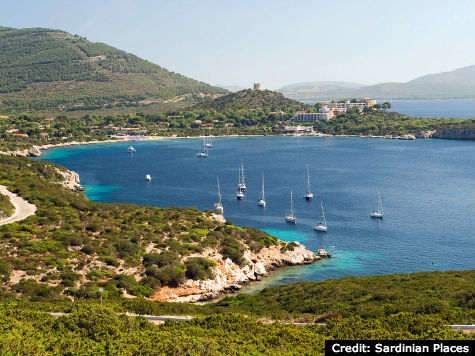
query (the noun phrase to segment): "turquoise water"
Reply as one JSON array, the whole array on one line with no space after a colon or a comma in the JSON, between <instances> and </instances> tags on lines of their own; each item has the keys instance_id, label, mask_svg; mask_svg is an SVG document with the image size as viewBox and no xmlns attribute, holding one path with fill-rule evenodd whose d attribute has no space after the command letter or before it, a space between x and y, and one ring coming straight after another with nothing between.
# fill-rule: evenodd
<instances>
[{"instance_id":1,"label":"turquoise water","mask_svg":"<svg viewBox=\"0 0 475 356\"><path fill-rule=\"evenodd\" d=\"M450 140L420 140L410 141L358 138L274 137L243 138L215 138L208 160L194 157L201 148L201 139L133 142L136 154L127 153L128 142L63 148L46 151L43 158L65 166L79 173L87 195L95 201L136 203L162 207L175 206L211 209L217 200L216 175L220 178L225 217L237 225L257 227L284 240L300 242L313 251L323 248L333 252L334 258L311 265L286 268L277 271L263 281L248 287L255 291L266 286L309 280L394 273L457 269L473 269L475 258L475 216L474 212L475 142ZM237 201L235 195L241 158L244 163L248 189L245 200ZM297 225L284 223L284 215L289 206L289 193L293 189L297 220ZM320 215L320 197L323 202L328 223L328 233L314 232L313 227ZM385 214L384 220L370 219L369 212L375 207L377 191L381 193ZM309 202L301 198L306 189L306 164L310 167L312 189L317 198ZM265 172L267 208L263 209L256 205L261 187L261 173ZM152 176L152 182L145 182L146 173Z\"/></svg>"}]
</instances>

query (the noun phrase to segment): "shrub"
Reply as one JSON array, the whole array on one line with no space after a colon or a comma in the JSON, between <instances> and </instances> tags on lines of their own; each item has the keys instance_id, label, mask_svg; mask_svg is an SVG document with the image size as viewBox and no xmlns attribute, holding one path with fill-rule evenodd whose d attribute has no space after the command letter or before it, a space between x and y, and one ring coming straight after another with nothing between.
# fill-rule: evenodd
<instances>
[{"instance_id":1,"label":"shrub","mask_svg":"<svg viewBox=\"0 0 475 356\"><path fill-rule=\"evenodd\" d=\"M146 285L142 285L138 284L132 288L131 293L132 294L138 297L148 297L152 296L154 292L153 289Z\"/></svg>"},{"instance_id":2,"label":"shrub","mask_svg":"<svg viewBox=\"0 0 475 356\"><path fill-rule=\"evenodd\" d=\"M119 263L116 258L115 258L111 256L103 256L99 258L99 261L101 261L105 263L110 266L115 266L115 267L119 266Z\"/></svg>"},{"instance_id":3,"label":"shrub","mask_svg":"<svg viewBox=\"0 0 475 356\"><path fill-rule=\"evenodd\" d=\"M191 257L185 262L186 272L186 277L195 280L199 280L212 279L213 277L212 267L216 266L217 264L215 261L199 257Z\"/></svg>"}]
</instances>

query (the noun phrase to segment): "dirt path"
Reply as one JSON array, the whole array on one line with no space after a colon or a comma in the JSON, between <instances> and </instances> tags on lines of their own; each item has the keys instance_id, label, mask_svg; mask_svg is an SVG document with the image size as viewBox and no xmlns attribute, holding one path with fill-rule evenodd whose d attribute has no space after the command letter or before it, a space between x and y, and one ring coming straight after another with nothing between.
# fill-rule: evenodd
<instances>
[{"instance_id":1,"label":"dirt path","mask_svg":"<svg viewBox=\"0 0 475 356\"><path fill-rule=\"evenodd\" d=\"M3 225L15 222L20 221L34 214L37 208L35 205L29 203L24 199L13 193L7 190L5 186L0 185L0 193L9 197L11 201L15 208L15 211L13 215L4 219L0 220L0 225Z\"/></svg>"}]
</instances>

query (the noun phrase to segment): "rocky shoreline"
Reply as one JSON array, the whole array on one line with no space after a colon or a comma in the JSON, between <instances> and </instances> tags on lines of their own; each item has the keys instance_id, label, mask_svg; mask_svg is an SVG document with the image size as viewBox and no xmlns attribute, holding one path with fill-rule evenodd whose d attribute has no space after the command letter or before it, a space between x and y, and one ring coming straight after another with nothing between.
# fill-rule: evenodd
<instances>
[{"instance_id":1,"label":"rocky shoreline","mask_svg":"<svg viewBox=\"0 0 475 356\"><path fill-rule=\"evenodd\" d=\"M272 271L282 267L307 264L313 263L322 259L332 257L325 250L320 249L317 254L307 249L302 245L294 242L295 246L292 251L286 250L282 251L281 244L264 248L257 254L247 250L244 255L245 264L242 266L238 266L229 259L223 260L221 255L214 249L208 249L202 254L189 257L203 257L215 261L217 265L214 269L214 279L210 280L188 280L183 284L175 288L163 287L150 298L150 300L166 302L195 302L212 300L224 294L236 292L250 282L260 280Z\"/></svg>"}]
</instances>

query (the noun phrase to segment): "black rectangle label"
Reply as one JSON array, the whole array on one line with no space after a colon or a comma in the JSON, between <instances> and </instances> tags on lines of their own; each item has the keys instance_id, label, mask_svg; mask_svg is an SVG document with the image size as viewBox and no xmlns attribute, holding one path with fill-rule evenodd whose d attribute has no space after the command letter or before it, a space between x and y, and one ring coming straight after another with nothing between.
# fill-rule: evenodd
<instances>
[{"instance_id":1,"label":"black rectangle label","mask_svg":"<svg viewBox=\"0 0 475 356\"><path fill-rule=\"evenodd\" d=\"M443 356L460 355L473 355L475 351L475 340L446 340L442 341L430 340L358 340L325 340L325 356L341 356L346 355L357 356L366 355L364 356L379 355L402 355L406 356L419 355L439 355Z\"/></svg>"}]
</instances>

